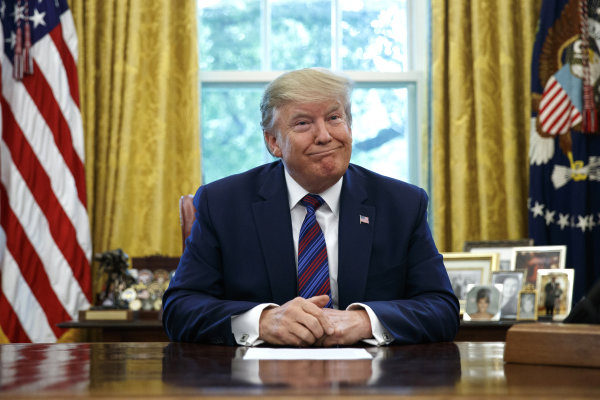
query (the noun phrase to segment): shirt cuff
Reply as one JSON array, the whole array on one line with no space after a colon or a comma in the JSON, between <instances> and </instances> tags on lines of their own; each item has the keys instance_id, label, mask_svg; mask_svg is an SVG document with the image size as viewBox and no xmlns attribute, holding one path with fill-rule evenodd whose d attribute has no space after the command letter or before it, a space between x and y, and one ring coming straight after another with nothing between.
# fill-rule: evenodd
<instances>
[{"instance_id":1,"label":"shirt cuff","mask_svg":"<svg viewBox=\"0 0 600 400\"><path fill-rule=\"evenodd\" d=\"M269 303L260 304L249 310L241 314L232 316L231 319L232 332L238 345L249 346L256 346L265 342L258 339L259 335L259 322L262 311L266 308L272 306L277 306L277 304Z\"/></svg>"},{"instance_id":2,"label":"shirt cuff","mask_svg":"<svg viewBox=\"0 0 600 400\"><path fill-rule=\"evenodd\" d=\"M376 346L380 346L387 345L393 342L393 338L392 336L379 320L376 315L370 307L364 304L360 303L353 303L348 306L346 310L354 310L362 308L366 311L369 317L371 323L372 333L373 337L368 339L363 339L362 341L368 344Z\"/></svg>"}]
</instances>

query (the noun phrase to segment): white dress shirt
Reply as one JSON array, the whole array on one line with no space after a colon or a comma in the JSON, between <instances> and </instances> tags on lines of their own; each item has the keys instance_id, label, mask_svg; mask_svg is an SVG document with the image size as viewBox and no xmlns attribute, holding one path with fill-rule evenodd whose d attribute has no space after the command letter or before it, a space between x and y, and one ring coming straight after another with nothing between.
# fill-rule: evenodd
<instances>
[{"instance_id":1,"label":"white dress shirt","mask_svg":"<svg viewBox=\"0 0 600 400\"><path fill-rule=\"evenodd\" d=\"M338 280L338 235L340 198L343 176L339 181L325 191L318 195L324 199L325 203L317 209L315 214L324 236L327 249L332 304L335 309L339 309ZM232 330L237 343L241 345L254 346L264 342L258 339L260 315L265 308L271 306L278 306L275 304L267 303L256 306L247 312L231 317ZM309 193L296 182L285 169L285 174L291 218L296 261L296 269L298 264L297 256L300 230L306 214L306 208L300 204L300 200ZM384 345L391 342L391 336L382 325L370 307L360 303L354 303L348 306L347 310L362 308L366 311L370 319L373 334L373 338L364 340L367 344L376 345Z\"/></svg>"}]
</instances>

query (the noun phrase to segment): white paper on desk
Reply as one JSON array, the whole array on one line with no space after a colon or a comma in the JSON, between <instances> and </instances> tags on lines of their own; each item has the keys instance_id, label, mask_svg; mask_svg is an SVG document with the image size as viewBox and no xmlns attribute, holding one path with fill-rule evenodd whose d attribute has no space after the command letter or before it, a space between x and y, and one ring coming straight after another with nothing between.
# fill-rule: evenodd
<instances>
[{"instance_id":1,"label":"white paper on desk","mask_svg":"<svg viewBox=\"0 0 600 400\"><path fill-rule=\"evenodd\" d=\"M269 348L253 347L248 349L243 358L245 360L343 360L366 359L372 359L372 357L365 349L359 348Z\"/></svg>"}]
</instances>

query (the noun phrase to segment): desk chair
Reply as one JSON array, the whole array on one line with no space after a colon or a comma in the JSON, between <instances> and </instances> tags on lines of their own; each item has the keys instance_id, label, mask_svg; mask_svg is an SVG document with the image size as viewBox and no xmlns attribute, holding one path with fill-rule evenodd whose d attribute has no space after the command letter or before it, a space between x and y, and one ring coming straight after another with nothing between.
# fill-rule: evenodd
<instances>
[{"instance_id":1,"label":"desk chair","mask_svg":"<svg viewBox=\"0 0 600 400\"><path fill-rule=\"evenodd\" d=\"M186 238L190 235L193 223L195 219L195 214L196 210L193 204L193 194L189 194L181 197L179 202L180 222L181 227L182 231L182 252L185 248L185 242Z\"/></svg>"}]
</instances>

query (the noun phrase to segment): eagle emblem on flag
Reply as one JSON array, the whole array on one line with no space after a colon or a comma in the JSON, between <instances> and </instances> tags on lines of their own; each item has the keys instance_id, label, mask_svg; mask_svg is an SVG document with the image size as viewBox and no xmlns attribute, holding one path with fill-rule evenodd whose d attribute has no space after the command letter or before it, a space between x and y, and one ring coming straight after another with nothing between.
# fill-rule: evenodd
<instances>
[{"instance_id":1,"label":"eagle emblem on flag","mask_svg":"<svg viewBox=\"0 0 600 400\"><path fill-rule=\"evenodd\" d=\"M573 300L578 300L600 277L600 250L589 244L600 243L600 124L598 111L600 103L600 0L543 0L533 52L531 72L532 113L529 132L530 144L529 150L530 186L528 203L529 217L529 235L537 245L567 245L567 267L575 269L575 280Z\"/></svg>"}]
</instances>

